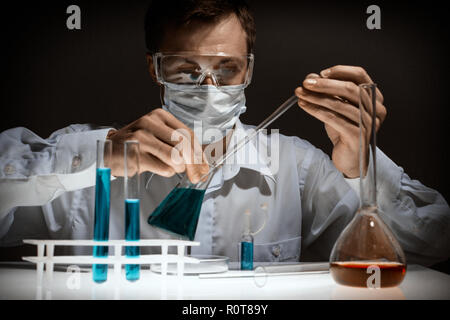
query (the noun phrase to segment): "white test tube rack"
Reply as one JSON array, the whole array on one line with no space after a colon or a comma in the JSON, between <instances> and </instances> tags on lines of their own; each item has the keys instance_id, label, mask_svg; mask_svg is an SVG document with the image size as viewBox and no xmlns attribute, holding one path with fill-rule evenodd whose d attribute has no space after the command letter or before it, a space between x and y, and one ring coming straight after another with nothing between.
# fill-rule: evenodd
<instances>
[{"instance_id":1,"label":"white test tube rack","mask_svg":"<svg viewBox=\"0 0 450 320\"><path fill-rule=\"evenodd\" d=\"M142 265L161 264L161 276L167 276L167 265L170 263L177 263L177 276L182 277L184 273L184 263L199 263L199 259L185 256L185 247L200 246L199 242L169 239L147 239L135 241L117 240L100 241L90 240L35 240L27 239L22 242L37 246L37 256L33 257L30 256L22 257L22 259L36 264L37 278L37 286L42 287L44 271L44 265L45 269L46 280L51 283L53 276L53 268L55 264L106 264L114 266L114 276L117 282L120 280L122 265L129 264L138 264ZM103 246L114 247L114 255L110 255L100 258L92 256L70 255L72 256L54 256L54 250L55 246ZM128 257L122 254L122 246L157 247L161 247L161 254L141 255L138 257ZM177 247L177 254L168 254L168 247Z\"/></svg>"}]
</instances>

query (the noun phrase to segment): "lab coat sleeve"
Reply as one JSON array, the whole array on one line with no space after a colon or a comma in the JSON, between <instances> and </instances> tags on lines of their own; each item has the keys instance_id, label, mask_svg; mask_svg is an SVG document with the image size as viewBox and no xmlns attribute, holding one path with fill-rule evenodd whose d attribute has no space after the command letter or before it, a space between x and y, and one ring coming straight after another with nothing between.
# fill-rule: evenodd
<instances>
[{"instance_id":1,"label":"lab coat sleeve","mask_svg":"<svg viewBox=\"0 0 450 320\"><path fill-rule=\"evenodd\" d=\"M13 209L20 206L38 206L46 204L65 192L80 189L94 185L95 179L96 140L105 139L110 128L100 128L89 125L74 124L50 134L50 138L44 139L27 129L22 127L10 129L0 133L0 148L1 152L0 159L0 224L11 220L10 216Z\"/></svg>"},{"instance_id":2,"label":"lab coat sleeve","mask_svg":"<svg viewBox=\"0 0 450 320\"><path fill-rule=\"evenodd\" d=\"M405 252L407 263L416 263L424 265L429 265L447 259L450 255L450 210L445 200L438 192L423 185L419 181L410 179L406 173L384 154L381 150L377 149L377 199L380 210L380 216L393 232ZM352 218L359 206L359 197L355 190L359 181L356 179L351 181L344 179L342 174L335 168L329 157L319 150L314 148L310 151L314 153L303 190L302 205L304 210L302 231L304 239L305 258L312 260L328 260L334 243L344 228Z\"/></svg>"},{"instance_id":3,"label":"lab coat sleeve","mask_svg":"<svg viewBox=\"0 0 450 320\"><path fill-rule=\"evenodd\" d=\"M302 242L301 261L328 261L333 246L342 231L351 220L359 205L359 199L356 193L345 180L343 176L335 167L329 157L320 150L310 145L305 153L304 158L300 152L298 168L302 206Z\"/></svg>"},{"instance_id":4,"label":"lab coat sleeve","mask_svg":"<svg viewBox=\"0 0 450 320\"><path fill-rule=\"evenodd\" d=\"M450 255L450 210L446 201L440 193L423 185L419 181L411 179L407 174L381 151L377 148L377 199L380 210L380 215L384 222L391 228L406 254L407 263L415 263L425 265L430 265L448 259Z\"/></svg>"}]
</instances>

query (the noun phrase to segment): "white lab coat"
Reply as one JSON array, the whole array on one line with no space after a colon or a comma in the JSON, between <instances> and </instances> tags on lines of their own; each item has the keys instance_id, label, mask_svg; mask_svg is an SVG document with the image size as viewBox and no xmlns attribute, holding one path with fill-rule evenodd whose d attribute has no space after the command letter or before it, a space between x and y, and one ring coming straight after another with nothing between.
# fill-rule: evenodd
<instances>
[{"instance_id":1,"label":"white lab coat","mask_svg":"<svg viewBox=\"0 0 450 320\"><path fill-rule=\"evenodd\" d=\"M206 192L200 215L195 240L201 242L201 247L192 247L192 254L228 255L235 262L238 258L238 244L244 229L244 210L249 209L252 213L252 230L258 229L265 220L260 204L268 204L268 219L263 230L255 236L255 261L267 262L286 261L327 261L334 243L359 206L358 180L345 179L326 154L301 138L278 135L280 163L278 172L272 172L268 165L225 165L215 175ZM93 236L96 140L105 138L109 128L96 129L89 125L72 125L54 133L44 140L25 128L15 128L0 133L0 246L19 245L24 238L89 239ZM381 151L377 149L377 176L378 204L383 211L382 218L391 228L405 251L408 263L430 264L447 259L450 254L450 210L444 198L437 192L410 178ZM141 217L140 222L141 238L174 238L172 236L147 224L148 216L178 182L179 177L165 178L146 172L141 175ZM123 178L115 178L111 184L110 239L124 239L124 213ZM257 151L253 142L246 145L246 152L251 154ZM236 128L250 129L237 121Z\"/></svg>"}]
</instances>

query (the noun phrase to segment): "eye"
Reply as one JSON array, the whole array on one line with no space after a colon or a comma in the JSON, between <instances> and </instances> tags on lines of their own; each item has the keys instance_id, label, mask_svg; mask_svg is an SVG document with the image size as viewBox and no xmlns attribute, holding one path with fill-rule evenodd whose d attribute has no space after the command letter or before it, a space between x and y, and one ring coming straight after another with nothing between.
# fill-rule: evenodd
<instances>
[{"instance_id":1,"label":"eye","mask_svg":"<svg viewBox=\"0 0 450 320\"><path fill-rule=\"evenodd\" d=\"M192 78L196 78L201 75L201 71L199 67L198 66L190 65L184 65L186 66L181 66L177 68L177 73L180 73L188 75Z\"/></svg>"},{"instance_id":2,"label":"eye","mask_svg":"<svg viewBox=\"0 0 450 320\"><path fill-rule=\"evenodd\" d=\"M234 77L241 73L241 70L238 66L234 65L222 65L219 70L220 72L220 76L224 78L229 79Z\"/></svg>"},{"instance_id":3,"label":"eye","mask_svg":"<svg viewBox=\"0 0 450 320\"><path fill-rule=\"evenodd\" d=\"M224 66L226 67L222 67L223 72L230 73L237 73L241 70L236 66Z\"/></svg>"}]
</instances>

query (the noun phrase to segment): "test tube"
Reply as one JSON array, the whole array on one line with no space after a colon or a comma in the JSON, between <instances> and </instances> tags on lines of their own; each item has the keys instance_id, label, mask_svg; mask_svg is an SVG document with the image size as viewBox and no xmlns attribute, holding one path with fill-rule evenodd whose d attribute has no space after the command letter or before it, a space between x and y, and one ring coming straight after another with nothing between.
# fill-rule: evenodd
<instances>
[{"instance_id":1,"label":"test tube","mask_svg":"<svg viewBox=\"0 0 450 320\"><path fill-rule=\"evenodd\" d=\"M250 230L250 211L246 209L245 214L245 219L244 232L241 239L241 270L253 270L253 262L254 240L252 234Z\"/></svg>"},{"instance_id":2,"label":"test tube","mask_svg":"<svg viewBox=\"0 0 450 320\"><path fill-rule=\"evenodd\" d=\"M125 241L136 241L140 240L140 210L139 189L140 185L139 180L139 141L126 141L124 148L124 182L125 204ZM130 281L138 280L140 276L140 264L126 264L125 267L126 279ZM127 257L139 257L140 253L140 250L138 246L125 246L125 252Z\"/></svg>"},{"instance_id":3,"label":"test tube","mask_svg":"<svg viewBox=\"0 0 450 320\"><path fill-rule=\"evenodd\" d=\"M97 241L108 241L109 235L110 196L111 158L112 144L111 140L97 140L96 178L95 197L94 240ZM106 281L107 279L108 264L93 264L92 268L93 276L93 280L98 283ZM108 246L93 246L93 256L97 258L106 258L108 255Z\"/></svg>"}]
</instances>

